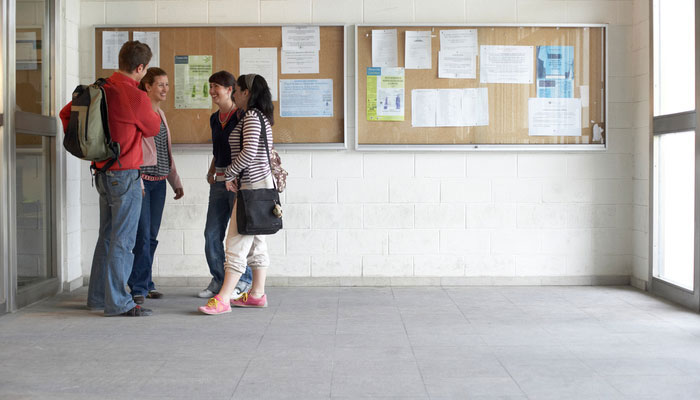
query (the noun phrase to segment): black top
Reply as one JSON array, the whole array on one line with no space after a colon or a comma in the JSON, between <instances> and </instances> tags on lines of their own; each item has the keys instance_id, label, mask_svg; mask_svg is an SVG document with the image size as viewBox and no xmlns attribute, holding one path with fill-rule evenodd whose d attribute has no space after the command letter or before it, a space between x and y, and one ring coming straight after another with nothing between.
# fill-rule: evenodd
<instances>
[{"instance_id":1,"label":"black top","mask_svg":"<svg viewBox=\"0 0 700 400\"><path fill-rule=\"evenodd\" d=\"M231 163L231 150L229 144L229 136L238 123L241 116L241 108L232 115L224 128L221 127L221 123L219 121L219 115L220 111L213 113L210 118L210 125L212 132L213 155L215 159L215 167L224 168L228 167Z\"/></svg>"}]
</instances>

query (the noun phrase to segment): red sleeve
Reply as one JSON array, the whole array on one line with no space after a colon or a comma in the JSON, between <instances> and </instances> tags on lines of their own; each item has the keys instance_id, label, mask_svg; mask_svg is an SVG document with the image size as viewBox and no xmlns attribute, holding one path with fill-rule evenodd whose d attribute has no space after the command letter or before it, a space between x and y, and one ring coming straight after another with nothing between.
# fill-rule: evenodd
<instances>
[{"instance_id":1,"label":"red sleeve","mask_svg":"<svg viewBox=\"0 0 700 400\"><path fill-rule=\"evenodd\" d=\"M69 122L71 110L72 102L70 102L60 111L59 116L62 122L63 126L63 132L66 133Z\"/></svg>"},{"instance_id":2,"label":"red sleeve","mask_svg":"<svg viewBox=\"0 0 700 400\"><path fill-rule=\"evenodd\" d=\"M159 133L160 129L161 117L153 110L149 97L142 91L137 89L139 91L135 92L134 111L135 124L145 137L154 137Z\"/></svg>"}]
</instances>

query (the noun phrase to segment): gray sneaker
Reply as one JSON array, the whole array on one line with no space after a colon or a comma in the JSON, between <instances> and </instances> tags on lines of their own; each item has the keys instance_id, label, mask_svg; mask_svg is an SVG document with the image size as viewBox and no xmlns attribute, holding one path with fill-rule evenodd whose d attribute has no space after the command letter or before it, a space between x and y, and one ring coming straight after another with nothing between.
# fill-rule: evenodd
<instances>
[{"instance_id":1,"label":"gray sneaker","mask_svg":"<svg viewBox=\"0 0 700 400\"><path fill-rule=\"evenodd\" d=\"M250 290L252 286L250 283L240 280L239 280L232 294L231 298L235 300L236 299L240 298L242 295Z\"/></svg>"},{"instance_id":2,"label":"gray sneaker","mask_svg":"<svg viewBox=\"0 0 700 400\"><path fill-rule=\"evenodd\" d=\"M210 298L217 294L220 291L221 287L219 283L213 278L212 278L207 288L201 291L197 294L197 297L202 298Z\"/></svg>"}]
</instances>

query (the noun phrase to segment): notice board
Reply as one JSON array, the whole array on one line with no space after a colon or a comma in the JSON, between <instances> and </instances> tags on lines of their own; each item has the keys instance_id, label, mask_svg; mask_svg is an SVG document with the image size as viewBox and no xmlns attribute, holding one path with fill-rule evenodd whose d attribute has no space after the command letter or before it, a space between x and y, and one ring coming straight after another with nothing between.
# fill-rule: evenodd
<instances>
[{"instance_id":1,"label":"notice board","mask_svg":"<svg viewBox=\"0 0 700 400\"><path fill-rule=\"evenodd\" d=\"M490 26L458 25L442 26L420 25L357 25L355 34L356 46L356 147L362 149L497 149L606 149L606 25L570 26ZM396 31L396 66L403 70L403 93L388 91L388 95L378 94L374 86L386 70L376 68L386 55L374 54L375 61L373 65L373 33L378 43L392 30ZM447 109L455 103L444 96L451 93L459 95L459 89L464 93L482 93L487 99L487 120L458 123L443 122L452 118ZM462 32L477 45L463 51L476 53L474 59L465 64L473 63L474 76L456 75L446 78L449 58L441 59L441 47L450 51L448 38ZM425 127L413 120L413 90L431 95L436 92L440 98L434 111L443 123ZM580 113L580 130L573 127L548 130L546 103L569 107ZM531 69L520 75L518 83L512 83L498 75L498 62L508 58L511 49L531 59ZM406 57L407 30L413 39L419 30L429 43L429 67L410 69L406 62L415 67L415 56ZM402 117L376 117L382 106L398 109L400 100L404 104ZM556 58L569 63L568 67L549 67ZM424 107L420 107L415 114L423 113ZM577 114L567 120L576 122ZM545 74L563 74L554 77ZM565 71L551 72L560 68ZM439 68L443 62L444 72Z\"/></svg>"},{"instance_id":2,"label":"notice board","mask_svg":"<svg viewBox=\"0 0 700 400\"><path fill-rule=\"evenodd\" d=\"M212 56L212 71L227 70L237 78L239 74L239 48L277 48L277 68L279 80L332 80L332 111L332 115L320 117L280 117L280 100L273 101L275 109L273 132L275 144L282 147L301 148L345 148L346 129L345 112L345 25L318 25L320 32L320 41L318 73L283 74L280 63L282 44L282 25L271 26L258 25L254 26L185 26L167 27L143 26L95 27L95 77L109 77L116 69L103 69L103 32L128 31L128 40L133 40L133 32L159 32L159 53L160 67L168 74L170 86L168 97L161 105L170 126L173 144L211 144L210 115L218 109L212 102L210 109L175 109L175 56Z\"/></svg>"}]
</instances>

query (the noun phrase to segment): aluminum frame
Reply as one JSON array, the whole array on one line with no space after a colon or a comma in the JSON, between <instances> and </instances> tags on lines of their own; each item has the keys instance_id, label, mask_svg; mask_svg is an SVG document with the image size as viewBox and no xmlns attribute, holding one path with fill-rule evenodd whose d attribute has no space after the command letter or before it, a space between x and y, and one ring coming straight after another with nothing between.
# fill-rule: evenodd
<instances>
[{"instance_id":1,"label":"aluminum frame","mask_svg":"<svg viewBox=\"0 0 700 400\"><path fill-rule=\"evenodd\" d=\"M455 145L445 144L423 145L367 144L359 144L357 131L359 106L357 102L358 94L358 56L357 35L358 27L384 26L389 27L514 27L602 27L604 31L604 42L605 50L604 71L605 85L604 108L606 124L609 116L608 109L609 61L609 24L553 24L543 23L523 24L499 23L451 24L447 23L441 24L376 24L356 24L354 32L355 36L355 131L354 150L359 151L415 151L419 152L426 151L462 151L466 152L475 151L492 151L543 152L603 152L607 150L610 127L606 126L606 131L605 143L601 144L561 145L556 144L548 145L508 144L463 144Z\"/></svg>"},{"instance_id":2,"label":"aluminum frame","mask_svg":"<svg viewBox=\"0 0 700 400\"><path fill-rule=\"evenodd\" d=\"M274 27L297 26L343 27L343 85L345 106L343 111L344 129L342 143L275 143L275 148L279 150L286 150L290 151L299 150L348 150L349 143L348 114L349 103L348 98L349 93L348 90L347 55L348 33L349 25L345 24L212 24L130 24L116 24L114 25L96 25L92 28L91 37L94 38L96 29L123 28L160 28L183 27L253 27ZM173 144L173 148L180 150L200 150L204 148L209 150L212 146L201 144ZM94 58L93 56L93 61L92 70L95 71Z\"/></svg>"},{"instance_id":3,"label":"aluminum frame","mask_svg":"<svg viewBox=\"0 0 700 400\"><path fill-rule=\"evenodd\" d=\"M4 114L7 101L7 96L4 87L7 80L7 73L4 67L6 59L6 39L7 35L6 26L7 4L8 0L0 0L0 314L6 313L10 310L9 279L9 272L8 247L6 242L8 239L8 228L9 224L6 220L8 215L8 203L7 178L9 167L7 160L6 130Z\"/></svg>"},{"instance_id":4,"label":"aluminum frame","mask_svg":"<svg viewBox=\"0 0 700 400\"><path fill-rule=\"evenodd\" d=\"M0 264L6 299L4 311L11 312L41 299L59 292L62 278L62 251L57 244L62 243L60 236L62 233L58 228L62 226L63 204L58 195L60 187L65 185L64 180L59 181L60 173L63 169L57 160L61 159L60 142L57 137L58 125L56 118L56 68L59 59L56 54L58 37L57 33L60 26L57 12L61 0L48 0L44 16L48 24L43 31L42 38L43 62L50 62L49 68L41 73L48 91L42 98L42 109L50 115L40 115L21 112L16 112L16 89L8 86L15 83L16 69L15 41L16 37L16 0L2 0L2 39L4 64L3 81L6 85L3 89L4 108L2 137L0 137L1 166L0 177L0 248ZM35 285L19 290L16 283L18 277L16 227L17 223L16 212L16 132L49 137L55 146L50 151L51 172L46 187L49 193L48 210L50 238L47 260L51 277Z\"/></svg>"}]
</instances>

